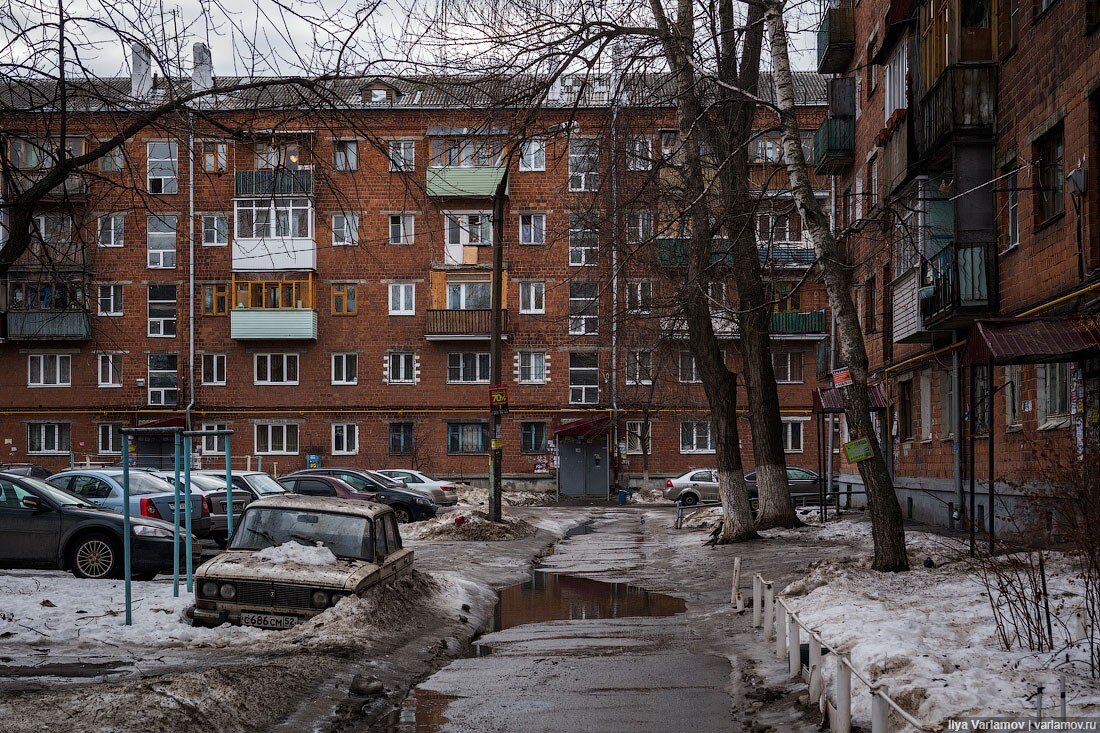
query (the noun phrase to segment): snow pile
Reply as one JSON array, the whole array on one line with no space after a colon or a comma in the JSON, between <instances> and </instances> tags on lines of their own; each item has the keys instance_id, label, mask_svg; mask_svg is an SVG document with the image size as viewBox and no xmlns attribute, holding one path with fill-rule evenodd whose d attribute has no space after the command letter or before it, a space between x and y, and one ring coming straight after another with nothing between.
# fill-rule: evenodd
<instances>
[{"instance_id":1,"label":"snow pile","mask_svg":"<svg viewBox=\"0 0 1100 733\"><path fill-rule=\"evenodd\" d=\"M509 506L549 506L555 504L556 500L554 492L547 492L512 490L503 490L501 497L502 505ZM469 506L488 506L489 500L489 491L485 488L467 486L469 487L459 487L458 492L459 504Z\"/></svg>"},{"instance_id":2,"label":"snow pile","mask_svg":"<svg viewBox=\"0 0 1100 733\"><path fill-rule=\"evenodd\" d=\"M319 566L336 564L337 559L330 549L319 544L314 546L301 544L293 539L281 545L267 548L254 552L253 557L275 564L295 564Z\"/></svg>"},{"instance_id":3,"label":"snow pile","mask_svg":"<svg viewBox=\"0 0 1100 733\"><path fill-rule=\"evenodd\" d=\"M419 540L504 541L524 538L535 534L537 528L523 519L505 516L502 523L493 523L485 512L477 511L457 511L430 520L402 525L401 534L404 539Z\"/></svg>"},{"instance_id":4,"label":"snow pile","mask_svg":"<svg viewBox=\"0 0 1100 733\"><path fill-rule=\"evenodd\" d=\"M662 490L658 488L640 488L631 493L628 500L632 504L663 505L671 505L675 503L664 498Z\"/></svg>"},{"instance_id":5,"label":"snow pile","mask_svg":"<svg viewBox=\"0 0 1100 733\"><path fill-rule=\"evenodd\" d=\"M718 521L723 515L723 510L721 506L711 506L693 510L685 509L681 526L684 529L713 529L716 525Z\"/></svg>"}]
</instances>

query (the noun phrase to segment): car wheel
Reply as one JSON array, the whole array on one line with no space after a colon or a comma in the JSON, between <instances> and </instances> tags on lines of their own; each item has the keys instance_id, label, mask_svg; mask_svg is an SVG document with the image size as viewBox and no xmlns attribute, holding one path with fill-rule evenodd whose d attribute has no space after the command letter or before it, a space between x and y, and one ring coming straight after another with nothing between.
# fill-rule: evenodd
<instances>
[{"instance_id":1,"label":"car wheel","mask_svg":"<svg viewBox=\"0 0 1100 733\"><path fill-rule=\"evenodd\" d=\"M92 579L115 578L122 577L121 553L116 539L105 535L96 534L80 538L74 544L71 551L70 568L75 577Z\"/></svg>"},{"instance_id":2,"label":"car wheel","mask_svg":"<svg viewBox=\"0 0 1100 733\"><path fill-rule=\"evenodd\" d=\"M397 520L399 524L409 523L413 520L409 509L402 505L395 505L391 507L393 508Z\"/></svg>"},{"instance_id":3,"label":"car wheel","mask_svg":"<svg viewBox=\"0 0 1100 733\"><path fill-rule=\"evenodd\" d=\"M698 504L699 498L694 494L683 494L680 499L681 503L685 506L693 506Z\"/></svg>"}]
</instances>

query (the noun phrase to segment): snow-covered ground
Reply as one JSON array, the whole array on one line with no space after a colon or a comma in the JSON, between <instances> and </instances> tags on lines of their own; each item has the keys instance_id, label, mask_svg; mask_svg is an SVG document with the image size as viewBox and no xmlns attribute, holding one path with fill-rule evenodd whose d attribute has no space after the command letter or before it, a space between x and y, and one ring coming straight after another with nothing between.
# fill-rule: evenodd
<instances>
[{"instance_id":1,"label":"snow-covered ground","mask_svg":"<svg viewBox=\"0 0 1100 733\"><path fill-rule=\"evenodd\" d=\"M502 504L506 506L547 506L552 505L557 501L554 492L545 492L514 490L504 490L501 497ZM459 505L476 506L488 506L489 492L487 488L473 487L460 487L458 491Z\"/></svg>"}]
</instances>

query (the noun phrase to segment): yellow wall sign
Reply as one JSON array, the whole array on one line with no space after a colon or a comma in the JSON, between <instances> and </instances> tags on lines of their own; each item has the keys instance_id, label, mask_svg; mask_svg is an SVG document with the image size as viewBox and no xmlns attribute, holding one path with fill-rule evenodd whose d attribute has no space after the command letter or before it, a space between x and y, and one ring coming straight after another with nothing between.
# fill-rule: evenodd
<instances>
[{"instance_id":1,"label":"yellow wall sign","mask_svg":"<svg viewBox=\"0 0 1100 733\"><path fill-rule=\"evenodd\" d=\"M844 451L847 461L853 463L858 463L869 459L873 457L873 450L870 442L867 437L862 437L844 444Z\"/></svg>"}]
</instances>

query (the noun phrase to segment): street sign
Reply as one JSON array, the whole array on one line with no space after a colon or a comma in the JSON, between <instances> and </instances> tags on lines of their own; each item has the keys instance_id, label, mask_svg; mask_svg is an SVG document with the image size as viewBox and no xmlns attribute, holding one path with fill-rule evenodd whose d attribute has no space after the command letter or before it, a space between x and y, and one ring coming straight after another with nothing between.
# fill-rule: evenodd
<instances>
[{"instance_id":1,"label":"street sign","mask_svg":"<svg viewBox=\"0 0 1100 733\"><path fill-rule=\"evenodd\" d=\"M844 444L843 448L847 461L853 463L858 463L873 458L873 451L869 439L865 436Z\"/></svg>"},{"instance_id":2,"label":"street sign","mask_svg":"<svg viewBox=\"0 0 1100 733\"><path fill-rule=\"evenodd\" d=\"M491 415L500 415L508 413L508 400L506 387L502 386L492 386L489 391L489 402Z\"/></svg>"},{"instance_id":3,"label":"street sign","mask_svg":"<svg viewBox=\"0 0 1100 733\"><path fill-rule=\"evenodd\" d=\"M853 381L850 372L848 368L841 368L832 372L833 388L840 388L852 385Z\"/></svg>"},{"instance_id":4,"label":"street sign","mask_svg":"<svg viewBox=\"0 0 1100 733\"><path fill-rule=\"evenodd\" d=\"M497 438L493 438L491 441L491 450L501 450L503 447L503 439Z\"/></svg>"},{"instance_id":5,"label":"street sign","mask_svg":"<svg viewBox=\"0 0 1100 733\"><path fill-rule=\"evenodd\" d=\"M321 458L320 454L314 454L310 453L312 454L307 454L306 460L307 468L311 469L315 469L321 467Z\"/></svg>"}]
</instances>

